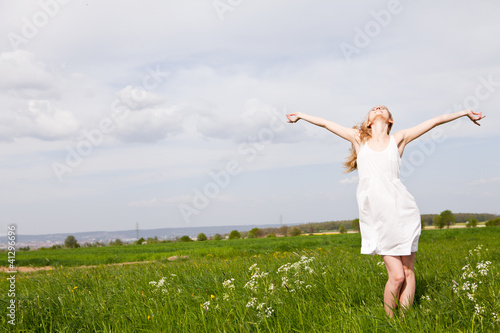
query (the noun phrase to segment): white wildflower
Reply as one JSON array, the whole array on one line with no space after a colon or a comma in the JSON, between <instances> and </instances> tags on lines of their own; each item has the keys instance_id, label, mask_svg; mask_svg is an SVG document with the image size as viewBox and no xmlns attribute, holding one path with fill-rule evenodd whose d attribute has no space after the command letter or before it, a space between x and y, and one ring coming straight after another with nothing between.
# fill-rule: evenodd
<instances>
[{"instance_id":1,"label":"white wildflower","mask_svg":"<svg viewBox=\"0 0 500 333\"><path fill-rule=\"evenodd\" d=\"M471 282L467 281L462 285L462 290L467 291L465 290L470 290L470 283Z\"/></svg>"},{"instance_id":2,"label":"white wildflower","mask_svg":"<svg viewBox=\"0 0 500 333\"><path fill-rule=\"evenodd\" d=\"M266 316L269 317L274 313L274 309L272 307L268 307L265 311Z\"/></svg>"},{"instance_id":3,"label":"white wildflower","mask_svg":"<svg viewBox=\"0 0 500 333\"><path fill-rule=\"evenodd\" d=\"M484 313L484 307L479 305L480 304L475 304L475 312L478 316L479 315Z\"/></svg>"},{"instance_id":4,"label":"white wildflower","mask_svg":"<svg viewBox=\"0 0 500 333\"><path fill-rule=\"evenodd\" d=\"M235 279L233 278L226 280L223 282L223 287L229 289L235 289L234 282Z\"/></svg>"},{"instance_id":5,"label":"white wildflower","mask_svg":"<svg viewBox=\"0 0 500 333\"><path fill-rule=\"evenodd\" d=\"M202 306L206 312L207 311L209 310L210 302L211 301L208 301L204 303L203 302Z\"/></svg>"},{"instance_id":6,"label":"white wildflower","mask_svg":"<svg viewBox=\"0 0 500 333\"><path fill-rule=\"evenodd\" d=\"M261 304L257 305L256 309L259 310L261 310L265 307L266 303L259 303Z\"/></svg>"},{"instance_id":7,"label":"white wildflower","mask_svg":"<svg viewBox=\"0 0 500 333\"><path fill-rule=\"evenodd\" d=\"M165 282L166 281L164 277L162 278L158 281L158 282L157 286L159 287L163 286L163 285Z\"/></svg>"},{"instance_id":8,"label":"white wildflower","mask_svg":"<svg viewBox=\"0 0 500 333\"><path fill-rule=\"evenodd\" d=\"M258 284L255 280L252 279L248 281L244 286L244 288L247 288L253 291L255 291L257 287L257 283Z\"/></svg>"},{"instance_id":9,"label":"white wildflower","mask_svg":"<svg viewBox=\"0 0 500 333\"><path fill-rule=\"evenodd\" d=\"M286 272L290 269L290 265L292 264L288 263L284 265L283 265L280 267L279 268L277 272L277 273L284 272L282 271Z\"/></svg>"},{"instance_id":10,"label":"white wildflower","mask_svg":"<svg viewBox=\"0 0 500 333\"><path fill-rule=\"evenodd\" d=\"M270 273L266 272L259 273L259 271L255 271L257 272L252 275L252 279L256 279L265 277L269 275L269 274Z\"/></svg>"},{"instance_id":11,"label":"white wildflower","mask_svg":"<svg viewBox=\"0 0 500 333\"><path fill-rule=\"evenodd\" d=\"M479 262L476 267L477 268L479 273L483 276L486 276L489 270L488 271L488 266L492 263L489 261L485 261L487 262Z\"/></svg>"},{"instance_id":12,"label":"white wildflower","mask_svg":"<svg viewBox=\"0 0 500 333\"><path fill-rule=\"evenodd\" d=\"M249 302L246 305L247 308L251 308L254 307L257 301L257 298L251 298Z\"/></svg>"}]
</instances>

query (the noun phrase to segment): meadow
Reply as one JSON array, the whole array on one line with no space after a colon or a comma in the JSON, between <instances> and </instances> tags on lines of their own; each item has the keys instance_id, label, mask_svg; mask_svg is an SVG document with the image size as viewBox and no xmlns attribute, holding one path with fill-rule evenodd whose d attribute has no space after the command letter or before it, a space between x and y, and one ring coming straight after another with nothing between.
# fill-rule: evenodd
<instances>
[{"instance_id":1,"label":"meadow","mask_svg":"<svg viewBox=\"0 0 500 333\"><path fill-rule=\"evenodd\" d=\"M1 330L21 332L499 332L500 325L500 227L460 229L423 230L415 267L417 286L414 305L406 312L398 312L394 318L388 318L383 310L382 295L387 276L381 257L360 255L360 234L342 234L141 245L17 252L16 265L53 266L52 270L16 274L15 292L16 310L15 326L9 324L5 310L10 301L8 274L1 273L0 302L2 306ZM132 261L148 262L120 266L111 264Z\"/></svg>"}]
</instances>

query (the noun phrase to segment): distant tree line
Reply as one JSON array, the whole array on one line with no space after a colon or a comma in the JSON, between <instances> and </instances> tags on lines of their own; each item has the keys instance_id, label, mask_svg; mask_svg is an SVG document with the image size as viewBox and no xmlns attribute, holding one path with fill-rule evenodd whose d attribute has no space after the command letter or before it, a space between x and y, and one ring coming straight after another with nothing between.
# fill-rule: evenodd
<instances>
[{"instance_id":1,"label":"distant tree line","mask_svg":"<svg viewBox=\"0 0 500 333\"><path fill-rule=\"evenodd\" d=\"M284 225L278 228L254 228L249 231L243 231L233 230L227 234L218 234L208 237L203 233L199 233L196 238L196 241L201 241L229 239L251 238L299 236L302 234L310 234L328 232L334 232L345 233L349 230L359 232L359 219L352 220L319 222L315 222L298 225L291 227ZM465 223L465 227L476 227L479 222L484 222L486 226L500 226L500 219L497 215L491 214L453 213L449 210L445 210L439 214L421 214L421 224L422 228L433 225L438 228L449 227L457 223ZM142 237L133 243L138 245L145 244L170 243L175 242L190 242L195 240L190 237L185 235L172 240L159 240L157 236L145 239ZM65 240L64 245L56 244L47 249L78 248L81 246L73 235L69 235ZM82 247L102 247L107 245L101 242L84 243ZM119 239L108 242L107 246L121 246L126 244ZM18 249L20 250L29 251L29 247ZM48 248L43 247L39 250L45 250Z\"/></svg>"},{"instance_id":2,"label":"distant tree line","mask_svg":"<svg viewBox=\"0 0 500 333\"><path fill-rule=\"evenodd\" d=\"M466 223L472 219L474 219L480 222L483 222L498 218L498 216L493 214L489 214L461 213L454 213L455 223ZM421 216L423 221L426 226L430 226L435 225L435 219L441 214L422 214Z\"/></svg>"}]
</instances>

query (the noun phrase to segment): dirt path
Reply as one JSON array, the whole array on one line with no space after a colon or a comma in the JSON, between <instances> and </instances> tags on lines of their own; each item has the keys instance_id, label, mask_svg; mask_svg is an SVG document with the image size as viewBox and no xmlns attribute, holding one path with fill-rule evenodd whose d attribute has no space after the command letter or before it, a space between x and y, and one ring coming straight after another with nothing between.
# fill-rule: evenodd
<instances>
[{"instance_id":1,"label":"dirt path","mask_svg":"<svg viewBox=\"0 0 500 333\"><path fill-rule=\"evenodd\" d=\"M54 270L57 268L50 266L37 267L31 266L19 266L14 269L9 269L11 268L0 266L0 272L10 273L19 272L23 273L28 272ZM83 265L75 268L93 268L103 266L120 266L136 264L143 264L155 262L156 261L136 261L132 262L117 263L101 265ZM180 259L184 259L189 258L186 256L174 256L167 258L170 261L174 261Z\"/></svg>"},{"instance_id":2,"label":"dirt path","mask_svg":"<svg viewBox=\"0 0 500 333\"><path fill-rule=\"evenodd\" d=\"M18 266L20 267L15 267L15 269L11 269L7 267L0 267L0 272L10 273L21 272L31 272L38 271L53 270L54 268L50 266L39 267L25 266Z\"/></svg>"}]
</instances>

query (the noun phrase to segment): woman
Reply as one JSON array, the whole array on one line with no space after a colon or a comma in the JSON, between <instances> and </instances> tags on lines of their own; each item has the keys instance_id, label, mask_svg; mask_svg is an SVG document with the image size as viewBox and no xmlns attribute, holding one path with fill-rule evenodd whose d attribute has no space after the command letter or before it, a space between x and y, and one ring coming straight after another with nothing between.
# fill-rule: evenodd
<instances>
[{"instance_id":1,"label":"woman","mask_svg":"<svg viewBox=\"0 0 500 333\"><path fill-rule=\"evenodd\" d=\"M401 157L406 145L433 128L437 126L465 116L478 125L478 121L484 118L482 114L468 110L439 116L424 122L417 126L399 131L390 136L390 132L393 124L393 117L386 106L380 105L371 109L363 123L359 126L348 128L321 118L300 113L286 114L290 123L294 123L301 119L325 128L352 143L351 154L344 165L348 172L358 169L359 181L356 195L359 209L360 228L362 239L361 254L382 255L388 272L388 279L384 292L384 309L391 318L398 303L403 308L408 308L413 302L415 291L414 263L420 234L421 222L420 214L414 199L399 179Z\"/></svg>"}]
</instances>

